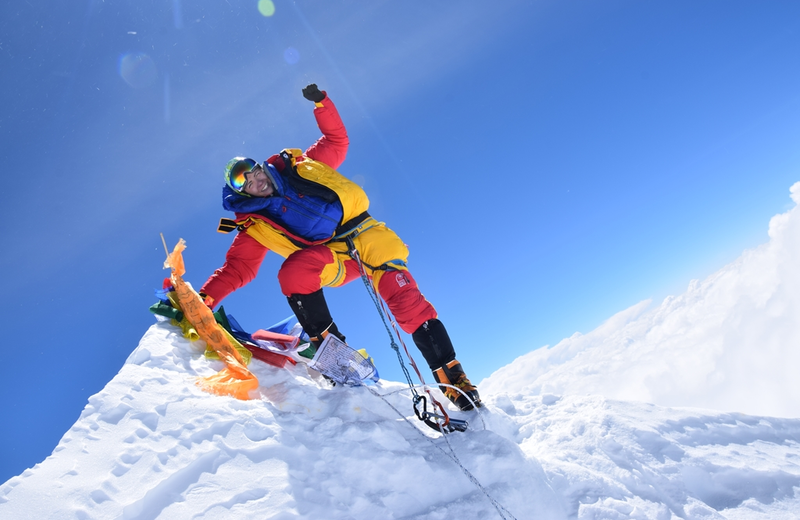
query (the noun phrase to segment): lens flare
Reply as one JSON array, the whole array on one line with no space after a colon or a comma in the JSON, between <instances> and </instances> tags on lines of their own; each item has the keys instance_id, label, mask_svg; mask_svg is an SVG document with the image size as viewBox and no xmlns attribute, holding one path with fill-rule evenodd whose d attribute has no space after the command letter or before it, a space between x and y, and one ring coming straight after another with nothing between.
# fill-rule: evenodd
<instances>
[{"instance_id":1,"label":"lens flare","mask_svg":"<svg viewBox=\"0 0 800 520\"><path fill-rule=\"evenodd\" d=\"M132 88L141 88L146 87L154 83L158 76L157 68L153 60L146 53L129 53L121 56L119 62L119 74Z\"/></svg>"},{"instance_id":2,"label":"lens flare","mask_svg":"<svg viewBox=\"0 0 800 520\"><path fill-rule=\"evenodd\" d=\"M261 14L266 17L272 16L275 12L275 7L274 3L270 0L258 0L258 9Z\"/></svg>"},{"instance_id":3,"label":"lens flare","mask_svg":"<svg viewBox=\"0 0 800 520\"><path fill-rule=\"evenodd\" d=\"M294 47L289 47L284 51L283 55L284 59L288 64L293 65L299 61L300 57L299 53Z\"/></svg>"},{"instance_id":4,"label":"lens flare","mask_svg":"<svg viewBox=\"0 0 800 520\"><path fill-rule=\"evenodd\" d=\"M164 82L164 88L163 92L164 96L164 120L167 125L170 121L171 116L170 111L171 111L170 90L170 84L169 75L165 73Z\"/></svg>"},{"instance_id":5,"label":"lens flare","mask_svg":"<svg viewBox=\"0 0 800 520\"><path fill-rule=\"evenodd\" d=\"M172 4L173 6L173 21L175 29L182 29L183 27L182 15L181 0L173 0Z\"/></svg>"}]
</instances>

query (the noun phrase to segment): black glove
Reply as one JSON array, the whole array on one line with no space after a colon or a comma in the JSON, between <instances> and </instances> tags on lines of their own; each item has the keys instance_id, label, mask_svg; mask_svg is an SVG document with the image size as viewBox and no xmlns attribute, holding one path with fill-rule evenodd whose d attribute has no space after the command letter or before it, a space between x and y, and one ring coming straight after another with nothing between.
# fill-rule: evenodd
<instances>
[{"instance_id":1,"label":"black glove","mask_svg":"<svg viewBox=\"0 0 800 520\"><path fill-rule=\"evenodd\" d=\"M307 99L313 102L318 103L322 101L325 97L325 93L319 90L316 84L312 83L302 89L303 96Z\"/></svg>"}]
</instances>

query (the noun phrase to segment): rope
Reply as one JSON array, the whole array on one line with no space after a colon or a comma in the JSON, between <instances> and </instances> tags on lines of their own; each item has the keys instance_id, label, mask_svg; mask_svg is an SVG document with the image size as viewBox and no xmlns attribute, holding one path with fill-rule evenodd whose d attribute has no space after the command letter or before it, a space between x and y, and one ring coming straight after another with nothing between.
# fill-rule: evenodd
<instances>
[{"instance_id":1,"label":"rope","mask_svg":"<svg viewBox=\"0 0 800 520\"><path fill-rule=\"evenodd\" d=\"M384 308L375 288L366 272L364 265L356 248L352 237L347 237L346 241L349 248L349 254L356 262L359 268L360 276L379 314L390 339L390 346L395 351L400 365L413 396L413 407L418 418L433 428L441 431L443 426L452 432L454 428L449 427L450 419L443 406L433 397L422 376L392 320L392 324L395 334L393 334L387 319L388 311ZM399 339L408 358L418 377L423 384L423 388L428 395L431 401L442 413L441 417L427 412L425 398L417 393L409 372L404 362L398 345L395 339L395 335ZM430 421L431 416L436 419L443 418L444 423ZM423 405L423 411L419 412L418 407L421 401Z\"/></svg>"},{"instance_id":2,"label":"rope","mask_svg":"<svg viewBox=\"0 0 800 520\"><path fill-rule=\"evenodd\" d=\"M378 312L390 338L391 346L395 351L413 397L414 408L415 414L429 426L436 425L444 438L451 453L448 453L430 438L422 434L420 430L414 427L407 418L382 395L368 386L364 387L385 402L391 408L419 434L427 440L437 449L456 464L473 484L485 495L503 520L517 520L510 512L490 495L487 489L483 487L474 475L462 465L450 443L447 434L454 430L447 430L450 419L443 407L432 395L400 335L392 321L392 326L422 384L421 386L429 396L431 400L442 411L445 421L432 423L424 416L429 414L425 410L421 416L416 406L424 399L417 392L402 358L399 348L395 340L386 318L388 313L383 306L379 297L365 270L359 254L352 239L348 237L347 242L350 249L349 254L357 262L362 280ZM440 385L454 388L467 397L473 405L473 409L477 410L478 408L470 397L460 389L451 385ZM485 430L486 424L479 412Z\"/></svg>"},{"instance_id":3,"label":"rope","mask_svg":"<svg viewBox=\"0 0 800 520\"><path fill-rule=\"evenodd\" d=\"M473 409L470 411L474 411L478 413L478 416L481 420L483 427L483 431L487 430L486 423L483 416L483 413L478 406L475 406L475 402L471 399L469 395L464 392L459 388L455 386L447 384L438 384L438 386L442 386L452 388L458 391L464 395L473 405ZM404 392L408 390L407 388L403 388L395 390L380 394L384 396L389 396L397 393ZM424 383L420 385L414 385L415 388L422 388L427 391L429 387Z\"/></svg>"},{"instance_id":4,"label":"rope","mask_svg":"<svg viewBox=\"0 0 800 520\"><path fill-rule=\"evenodd\" d=\"M486 488L482 486L475 476L460 462L450 442L447 434L442 430L442 435L446 442L450 452L448 453L431 438L425 435L409 421L407 417L404 415L381 394L369 386L365 386L372 394L380 398L420 435L429 442L444 455L452 460L462 471L465 475L488 499L503 520L517 520L504 506L494 499ZM392 392L386 395L406 390L405 389Z\"/></svg>"}]
</instances>

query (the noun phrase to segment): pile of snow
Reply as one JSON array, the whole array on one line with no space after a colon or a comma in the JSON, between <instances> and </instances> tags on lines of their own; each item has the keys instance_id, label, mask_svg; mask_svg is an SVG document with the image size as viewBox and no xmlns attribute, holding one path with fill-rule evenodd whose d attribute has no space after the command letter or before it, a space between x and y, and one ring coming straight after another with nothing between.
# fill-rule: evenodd
<instances>
[{"instance_id":1,"label":"pile of snow","mask_svg":"<svg viewBox=\"0 0 800 520\"><path fill-rule=\"evenodd\" d=\"M531 352L482 382L483 412L450 413L471 423L469 431L443 436L414 419L408 387L388 381L368 388L331 387L310 375L303 364L281 370L253 360L250 367L260 380L260 399L244 401L202 393L193 382L221 368L166 322L152 326L116 377L91 401L48 459L0 486L0 518L76 519L229 519L493 519L799 519L800 511L800 419L759 417L734 410L800 416L800 382L789 374L797 367L800 332L800 214L796 208L771 220L769 243L750 252L686 293L646 312L643 303L619 314L593 332L568 338L554 347ZM641 402L712 407L735 412L666 407ZM800 182L791 188L794 200L800 204Z\"/></svg>"},{"instance_id":2,"label":"pile of snow","mask_svg":"<svg viewBox=\"0 0 800 520\"><path fill-rule=\"evenodd\" d=\"M796 204L789 212L772 217L769 227L769 242L743 255L702 282L692 281L685 294L669 298L648 312L648 300L617 314L597 329L585 335L576 334L551 348L532 351L495 373L480 384L481 391L492 393L513 390L528 394L594 394L622 400L636 400L667 406L688 406L787 417L800 417L800 378L796 375L800 363L800 210ZM799 181L791 187L791 198L800 205L800 185Z\"/></svg>"}]
</instances>

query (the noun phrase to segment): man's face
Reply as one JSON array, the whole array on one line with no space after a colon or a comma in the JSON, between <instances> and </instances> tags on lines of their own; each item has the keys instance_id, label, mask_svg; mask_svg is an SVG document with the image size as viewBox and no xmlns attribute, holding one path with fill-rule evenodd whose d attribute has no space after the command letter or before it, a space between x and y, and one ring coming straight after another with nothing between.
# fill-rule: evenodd
<instances>
[{"instance_id":1,"label":"man's face","mask_svg":"<svg viewBox=\"0 0 800 520\"><path fill-rule=\"evenodd\" d=\"M257 165L253 170L245 175L246 181L243 190L246 193L252 196L259 197L270 197L274 192L274 187L261 166L262 165Z\"/></svg>"}]
</instances>

